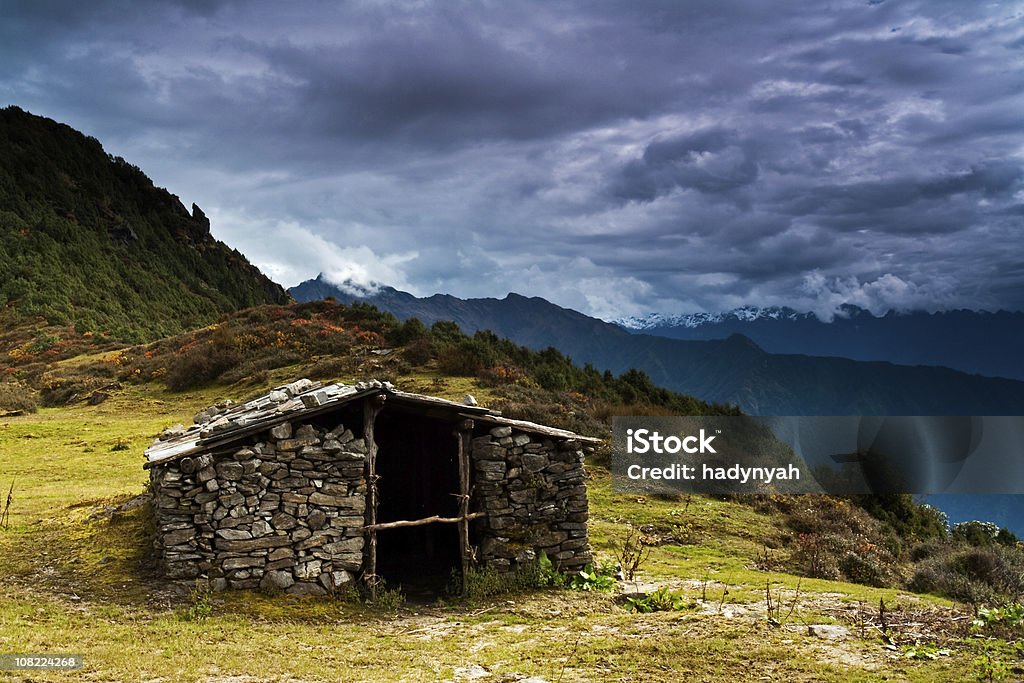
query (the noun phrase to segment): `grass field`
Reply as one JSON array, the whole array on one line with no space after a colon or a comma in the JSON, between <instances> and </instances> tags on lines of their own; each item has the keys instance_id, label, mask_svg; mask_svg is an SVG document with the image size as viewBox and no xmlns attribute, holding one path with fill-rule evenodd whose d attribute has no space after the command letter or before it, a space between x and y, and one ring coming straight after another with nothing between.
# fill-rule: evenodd
<instances>
[{"instance_id":1,"label":"grass field","mask_svg":"<svg viewBox=\"0 0 1024 683\"><path fill-rule=\"evenodd\" d=\"M162 581L149 564L150 531L148 507L118 508L146 490L142 451L162 428L190 420L198 409L222 397L245 398L222 389L171 394L152 385L128 386L100 405L44 409L35 414L0 419L0 509L13 482L7 527L0 530L0 653L75 653L84 655L85 669L74 673L0 671L0 680L179 681L549 681L890 681L997 680L1020 655L1012 645L968 637L964 610L939 599L843 583L805 579L757 568L766 543L784 533L779 520L740 503L699 497L673 501L614 494L605 469L591 466L591 535L598 558L611 559L631 526L672 531L672 541L655 546L630 592L667 586L685 597L685 609L647 614L628 613L617 594L548 589L477 600L446 599L389 610L352 600L270 597L254 593L208 594ZM467 390L486 402L487 392L465 381L418 378L404 388L460 398ZM849 637L834 642L809 635L808 624L845 623ZM869 625L881 598L890 611L892 647ZM779 626L768 622L766 585L782 608Z\"/></svg>"}]
</instances>

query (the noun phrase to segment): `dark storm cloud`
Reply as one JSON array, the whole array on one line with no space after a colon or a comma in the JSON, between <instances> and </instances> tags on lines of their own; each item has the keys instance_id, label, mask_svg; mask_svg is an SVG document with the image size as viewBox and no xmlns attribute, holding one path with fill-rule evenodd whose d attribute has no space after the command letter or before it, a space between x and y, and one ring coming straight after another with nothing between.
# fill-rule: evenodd
<instances>
[{"instance_id":1,"label":"dark storm cloud","mask_svg":"<svg viewBox=\"0 0 1024 683\"><path fill-rule=\"evenodd\" d=\"M617 196L627 200L649 200L678 188L692 188L707 194L725 193L753 183L757 179L758 169L751 144L743 141L734 132L721 129L710 129L671 139L653 142L647 146L641 158L627 164L623 169L617 185L612 191Z\"/></svg>"},{"instance_id":2,"label":"dark storm cloud","mask_svg":"<svg viewBox=\"0 0 1024 683\"><path fill-rule=\"evenodd\" d=\"M170 2L15 0L0 8L0 99L66 122L94 136L212 217L215 232L288 286L323 270L336 279L383 282L421 292L494 297L513 289L603 316L784 303L828 316L845 301L884 311L887 307L1024 307L1021 234L1024 192L1024 78L1020 52L1024 29L1012 7L956 2L765 3L758 0L613 2L256 2L185 0Z\"/></svg>"}]
</instances>

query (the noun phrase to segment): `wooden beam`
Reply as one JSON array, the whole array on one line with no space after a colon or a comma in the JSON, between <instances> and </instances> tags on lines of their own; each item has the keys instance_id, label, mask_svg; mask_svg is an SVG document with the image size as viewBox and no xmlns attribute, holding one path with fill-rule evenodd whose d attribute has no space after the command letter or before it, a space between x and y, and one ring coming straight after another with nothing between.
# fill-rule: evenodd
<instances>
[{"instance_id":1,"label":"wooden beam","mask_svg":"<svg viewBox=\"0 0 1024 683\"><path fill-rule=\"evenodd\" d=\"M369 535L367 545L366 566L364 570L364 579L372 601L376 600L378 579L377 572L377 546L376 525L378 500L376 464L377 447L374 437L374 427L376 418L386 399L386 394L379 394L368 398L364 403L363 437L367 446L366 466L367 488L367 501L365 519Z\"/></svg>"},{"instance_id":2,"label":"wooden beam","mask_svg":"<svg viewBox=\"0 0 1024 683\"><path fill-rule=\"evenodd\" d=\"M468 575L472 559L472 551L469 540L469 522L471 518L484 516L484 513L475 513L472 517L469 512L471 492L470 459L471 440L474 423L472 419L464 419L458 426L455 434L458 444L459 480L460 484L458 533L461 564L461 586L463 598L468 595Z\"/></svg>"},{"instance_id":3,"label":"wooden beam","mask_svg":"<svg viewBox=\"0 0 1024 683\"><path fill-rule=\"evenodd\" d=\"M401 520L364 526L361 530L372 533L379 530L421 526L433 523L465 523L469 520L487 516L487 512L477 512L454 518L446 518L438 516L433 516L416 520Z\"/></svg>"}]
</instances>

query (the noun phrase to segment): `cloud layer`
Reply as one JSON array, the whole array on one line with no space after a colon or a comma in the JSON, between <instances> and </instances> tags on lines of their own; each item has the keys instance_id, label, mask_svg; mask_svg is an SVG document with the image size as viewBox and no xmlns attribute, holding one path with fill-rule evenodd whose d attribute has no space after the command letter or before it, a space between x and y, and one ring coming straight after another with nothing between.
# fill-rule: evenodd
<instances>
[{"instance_id":1,"label":"cloud layer","mask_svg":"<svg viewBox=\"0 0 1024 683\"><path fill-rule=\"evenodd\" d=\"M199 203L213 219L214 232L288 287L321 271L338 278L384 282L424 295L439 291L465 296L538 295L601 317L725 309L740 305L788 305L827 317L845 302L872 308L1024 308L1024 14L1015 6L937 0L827 3L730 1L461 3L455 2L169 2L13 0L0 9L0 101L56 118L97 137L186 201Z\"/></svg>"}]
</instances>

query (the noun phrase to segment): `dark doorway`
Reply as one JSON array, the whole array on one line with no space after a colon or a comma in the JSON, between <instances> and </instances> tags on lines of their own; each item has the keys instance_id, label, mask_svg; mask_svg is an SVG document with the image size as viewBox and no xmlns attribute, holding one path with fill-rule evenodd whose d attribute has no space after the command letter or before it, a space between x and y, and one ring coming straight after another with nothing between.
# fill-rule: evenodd
<instances>
[{"instance_id":1,"label":"dark doorway","mask_svg":"<svg viewBox=\"0 0 1024 683\"><path fill-rule=\"evenodd\" d=\"M458 517L459 501L458 441L452 433L453 425L447 421L427 418L418 413L386 405L375 421L374 435L378 448L376 467L378 475L378 523L406 520L417 520L433 516ZM459 551L457 523L432 523L426 525L378 531L377 573L391 586L401 585L407 597L429 599L443 592L461 565Z\"/></svg>"}]
</instances>

